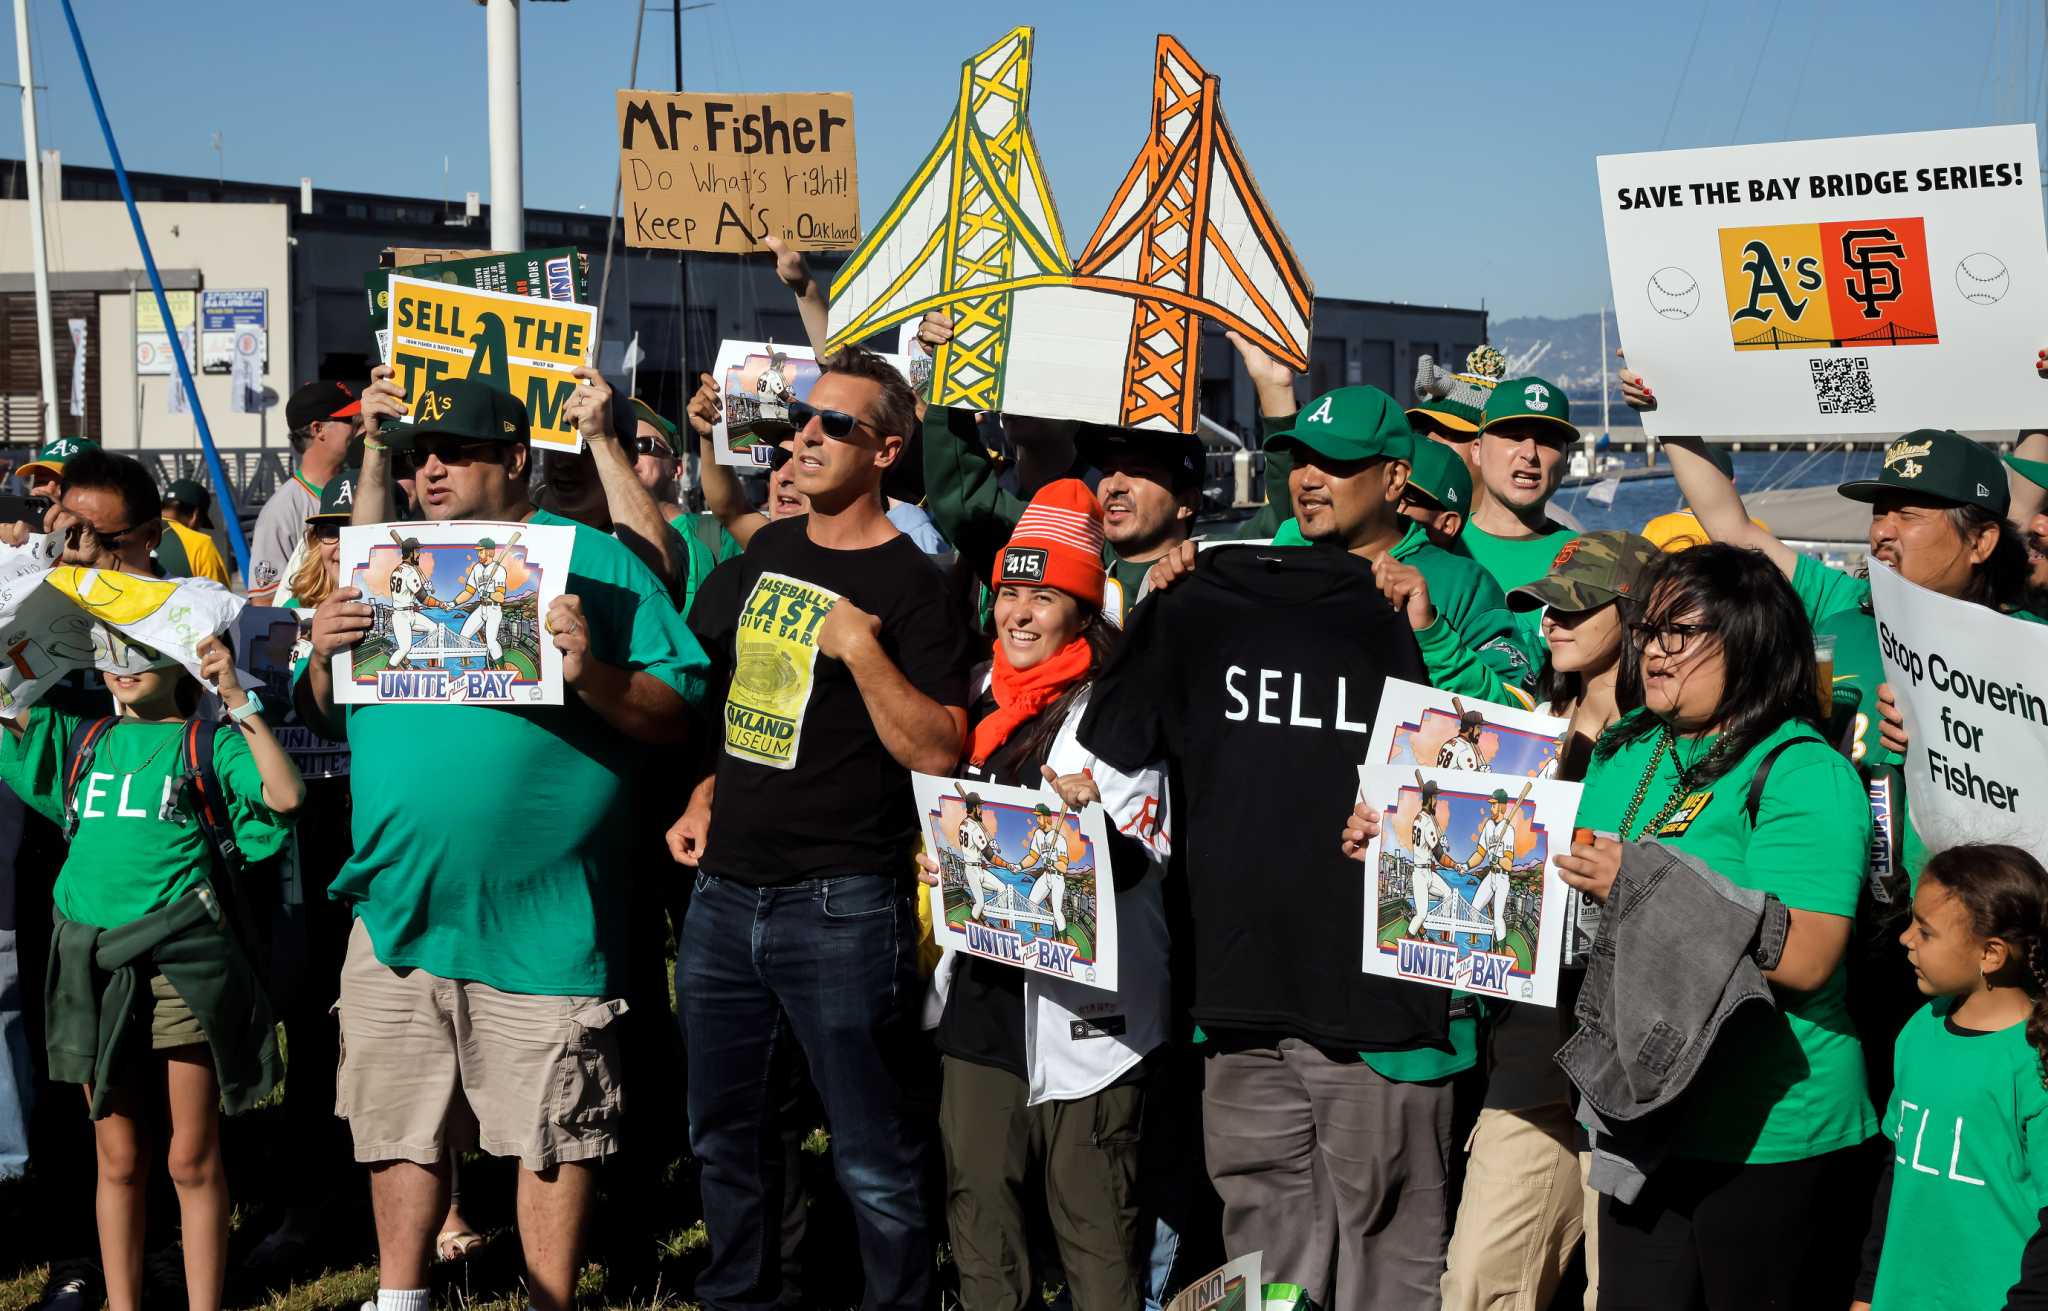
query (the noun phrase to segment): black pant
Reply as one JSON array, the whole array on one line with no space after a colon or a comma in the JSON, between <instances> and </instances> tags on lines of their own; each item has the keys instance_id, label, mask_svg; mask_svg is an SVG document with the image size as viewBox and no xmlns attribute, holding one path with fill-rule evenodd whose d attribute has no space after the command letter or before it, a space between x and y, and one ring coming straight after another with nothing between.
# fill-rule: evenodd
<instances>
[{"instance_id":1,"label":"black pant","mask_svg":"<svg viewBox=\"0 0 2048 1311\"><path fill-rule=\"evenodd\" d=\"M1599 1304L1601 1311L1756 1311L1821 1305L1812 1292L1816 1285L1843 1290L1828 1306L1845 1305L1854 1267L1854 1250L1842 1250L1830 1217L1841 1202L1836 1194L1848 1175L1859 1173L1865 1153L1854 1147L1807 1160L1767 1164L1731 1164L1675 1159L1658 1166L1634 1204L1603 1198L1599 1218ZM1859 1193L1860 1204L1868 1209L1868 1193Z\"/></svg>"}]
</instances>

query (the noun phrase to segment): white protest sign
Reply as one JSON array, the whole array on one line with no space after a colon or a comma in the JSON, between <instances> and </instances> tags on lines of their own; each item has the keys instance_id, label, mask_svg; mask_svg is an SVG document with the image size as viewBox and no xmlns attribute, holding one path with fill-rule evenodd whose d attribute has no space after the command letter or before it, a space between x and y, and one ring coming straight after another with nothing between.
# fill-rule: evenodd
<instances>
[{"instance_id":1,"label":"white protest sign","mask_svg":"<svg viewBox=\"0 0 2048 1311\"><path fill-rule=\"evenodd\" d=\"M374 608L373 629L358 645L333 657L334 696L340 704L419 703L524 707L562 705L561 654L543 627L549 604L564 592L574 533L568 526L469 521L344 526L340 546L341 579Z\"/></svg>"},{"instance_id":2,"label":"white protest sign","mask_svg":"<svg viewBox=\"0 0 2048 1311\"><path fill-rule=\"evenodd\" d=\"M1598 172L1615 309L1629 361L1656 389L1658 407L1642 416L1646 433L1751 436L1907 431L1919 427L2012 431L2040 420L2040 384L2030 366L2040 343L2038 306L2048 291L2048 264L2035 127L2024 125L1599 157Z\"/></svg>"},{"instance_id":3,"label":"white protest sign","mask_svg":"<svg viewBox=\"0 0 2048 1311\"><path fill-rule=\"evenodd\" d=\"M1870 562L1870 578L1881 653L1888 679L1906 720L1910 741L1904 771L1912 825L1931 852L1963 842L2002 842L2038 853L2048 850L2048 692L2037 690L2048 667L2048 628L1919 587L1877 561Z\"/></svg>"},{"instance_id":4,"label":"white protest sign","mask_svg":"<svg viewBox=\"0 0 2048 1311\"><path fill-rule=\"evenodd\" d=\"M1382 831L1367 846L1363 969L1365 973L1555 1007L1568 889L1553 869L1554 856L1569 849L1582 785L1522 776L1397 765L1367 765L1361 769L1363 801L1382 812Z\"/></svg>"},{"instance_id":5,"label":"white protest sign","mask_svg":"<svg viewBox=\"0 0 2048 1311\"><path fill-rule=\"evenodd\" d=\"M1070 810L1048 791L912 774L927 851L940 863L940 883L929 890L934 935L940 946L1038 974L1110 990L1117 988L1116 895L1108 871L1107 829L1101 804Z\"/></svg>"}]
</instances>

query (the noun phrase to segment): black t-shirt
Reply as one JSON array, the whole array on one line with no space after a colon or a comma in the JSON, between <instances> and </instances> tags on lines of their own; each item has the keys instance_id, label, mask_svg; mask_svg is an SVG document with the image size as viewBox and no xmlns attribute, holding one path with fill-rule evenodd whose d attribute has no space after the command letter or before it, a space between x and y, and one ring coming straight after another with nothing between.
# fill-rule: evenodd
<instances>
[{"instance_id":1,"label":"black t-shirt","mask_svg":"<svg viewBox=\"0 0 2048 1311\"><path fill-rule=\"evenodd\" d=\"M970 638L936 567L908 537L898 535L877 548L830 550L809 541L803 516L760 527L745 553L717 567L699 588L688 622L713 663L710 688L722 698L721 722L708 726L718 744L717 781L704 867L719 876L760 887L855 873L898 873L908 877L917 828L908 774L881 742L853 677L843 665L818 653L815 638L825 615L840 596L880 620L880 645L914 689L944 706L965 706Z\"/></svg>"},{"instance_id":2,"label":"black t-shirt","mask_svg":"<svg viewBox=\"0 0 2048 1311\"><path fill-rule=\"evenodd\" d=\"M1167 760L1175 769L1175 849L1184 856L1193 918L1194 1017L1209 1033L1257 1029L1342 1050L1395 1050L1446 1044L1448 992L1363 973L1366 877L1339 849L1339 832L1358 795L1358 774L1386 677L1427 681L1411 628L1382 598L1368 562L1338 549L1231 546L1205 551L1191 576L1135 608L1116 657L1099 678L1079 735L1083 746L1120 768Z\"/></svg>"}]
</instances>

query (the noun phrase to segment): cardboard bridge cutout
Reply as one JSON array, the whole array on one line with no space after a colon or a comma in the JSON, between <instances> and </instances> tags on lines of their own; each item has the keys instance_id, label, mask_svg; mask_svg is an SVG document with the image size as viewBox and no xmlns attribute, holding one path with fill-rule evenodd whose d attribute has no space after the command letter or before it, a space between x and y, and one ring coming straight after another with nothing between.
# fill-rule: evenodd
<instances>
[{"instance_id":1,"label":"cardboard bridge cutout","mask_svg":"<svg viewBox=\"0 0 2048 1311\"><path fill-rule=\"evenodd\" d=\"M1306 370L1314 291L1258 190L1221 110L1219 85L1171 35L1158 37L1148 137L1080 259L1070 258L1028 121L1033 29L1021 26L963 64L958 106L934 148L833 282L829 347L836 348L944 308L954 315L955 337L937 352L928 398L938 404L1192 433L1198 419L1201 319L1235 330L1296 370Z\"/></svg>"}]
</instances>

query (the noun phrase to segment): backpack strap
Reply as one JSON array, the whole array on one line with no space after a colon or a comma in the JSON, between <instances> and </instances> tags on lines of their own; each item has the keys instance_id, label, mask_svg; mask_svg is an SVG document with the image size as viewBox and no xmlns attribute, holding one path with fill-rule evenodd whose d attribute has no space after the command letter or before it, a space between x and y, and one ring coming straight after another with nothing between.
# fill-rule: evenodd
<instances>
[{"instance_id":1,"label":"backpack strap","mask_svg":"<svg viewBox=\"0 0 2048 1311\"><path fill-rule=\"evenodd\" d=\"M66 745L62 773L65 814L64 836L67 842L75 836L79 817L75 800L78 783L85 777L97 745L116 722L111 716L81 721L73 731Z\"/></svg>"},{"instance_id":2,"label":"backpack strap","mask_svg":"<svg viewBox=\"0 0 2048 1311\"><path fill-rule=\"evenodd\" d=\"M1818 738L1794 737L1781 742L1772 747L1759 762L1756 770L1752 777L1748 791L1746 810L1750 825L1753 830L1758 823L1760 807L1772 767L1780 756L1790 748L1810 740L1826 746L1825 740Z\"/></svg>"},{"instance_id":3,"label":"backpack strap","mask_svg":"<svg viewBox=\"0 0 2048 1311\"><path fill-rule=\"evenodd\" d=\"M210 846L220 859L225 873L232 874L240 869L240 853L234 837L225 794L215 769L215 724L195 715L187 720L181 733L182 754L193 813Z\"/></svg>"}]
</instances>

